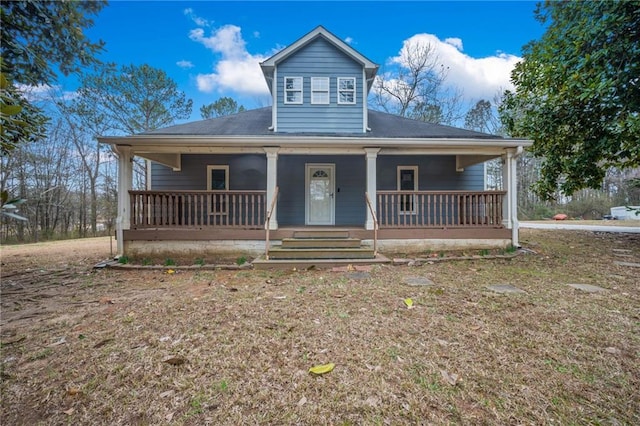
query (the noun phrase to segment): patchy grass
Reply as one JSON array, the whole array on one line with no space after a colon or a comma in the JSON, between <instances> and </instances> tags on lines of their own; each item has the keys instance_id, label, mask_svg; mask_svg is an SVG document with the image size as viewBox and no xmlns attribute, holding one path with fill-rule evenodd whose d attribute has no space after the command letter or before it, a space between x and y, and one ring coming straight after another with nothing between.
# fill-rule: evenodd
<instances>
[{"instance_id":1,"label":"patchy grass","mask_svg":"<svg viewBox=\"0 0 640 426\"><path fill-rule=\"evenodd\" d=\"M427 263L419 267L375 267L368 275L323 271L178 271L171 275L158 271L88 270L91 265L63 271L51 267L2 277L2 393L1 424L399 424L639 424L640 290L637 277L640 269L616 265L613 261L640 262L640 236L568 231L522 230L522 244L537 253L510 258ZM509 283L527 292L519 295L497 295L486 290L487 285ZM606 288L605 293L584 293L568 287L568 283L594 284ZM308 374L309 367L330 362L337 364L332 372L317 377ZM436 285L415 288L402 284L405 277L427 277ZM415 307L408 309L403 299L412 298Z\"/></svg>"}]
</instances>

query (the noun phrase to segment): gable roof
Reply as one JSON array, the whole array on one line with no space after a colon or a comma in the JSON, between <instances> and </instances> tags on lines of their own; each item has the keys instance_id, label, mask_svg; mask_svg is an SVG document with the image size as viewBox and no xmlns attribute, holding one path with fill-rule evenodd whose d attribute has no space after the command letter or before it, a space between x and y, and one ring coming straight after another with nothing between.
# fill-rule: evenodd
<instances>
[{"instance_id":1,"label":"gable roof","mask_svg":"<svg viewBox=\"0 0 640 426\"><path fill-rule=\"evenodd\" d=\"M369 110L368 117L371 130L366 133L319 133L303 132L287 133L270 131L272 108L266 107L229 115L172 126L143 133L138 136L166 135L183 136L272 136L276 135L283 139L303 136L344 137L348 138L371 139L381 138L388 139L417 139L506 139L504 137L454 127L436 124L405 118L379 111Z\"/></svg>"},{"instance_id":2,"label":"gable roof","mask_svg":"<svg viewBox=\"0 0 640 426\"><path fill-rule=\"evenodd\" d=\"M323 38L355 61L362 65L365 71L365 75L367 82L367 89L370 89L379 66L371 61L333 34L320 25L290 45L280 51L266 60L260 63L264 76L271 91L272 89L271 80L273 79L274 71L277 64L281 62L305 46L319 37Z\"/></svg>"}]
</instances>

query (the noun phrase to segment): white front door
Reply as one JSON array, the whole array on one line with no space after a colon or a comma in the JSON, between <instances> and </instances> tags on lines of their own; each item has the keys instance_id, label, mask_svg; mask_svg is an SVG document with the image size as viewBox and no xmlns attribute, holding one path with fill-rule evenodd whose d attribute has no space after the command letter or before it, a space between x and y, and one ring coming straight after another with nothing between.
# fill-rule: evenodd
<instances>
[{"instance_id":1,"label":"white front door","mask_svg":"<svg viewBox=\"0 0 640 426\"><path fill-rule=\"evenodd\" d=\"M335 218L335 164L306 164L306 225L333 225Z\"/></svg>"}]
</instances>

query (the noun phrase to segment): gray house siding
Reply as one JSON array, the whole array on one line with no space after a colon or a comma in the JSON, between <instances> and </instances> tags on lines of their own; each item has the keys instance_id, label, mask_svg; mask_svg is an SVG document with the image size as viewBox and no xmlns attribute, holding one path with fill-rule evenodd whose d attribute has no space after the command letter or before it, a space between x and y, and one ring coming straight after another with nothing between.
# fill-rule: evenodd
<instances>
[{"instance_id":1,"label":"gray house siding","mask_svg":"<svg viewBox=\"0 0 640 426\"><path fill-rule=\"evenodd\" d=\"M277 132L319 132L342 133L363 133L363 95L362 66L349 57L322 38L318 38L278 65L277 70ZM311 104L311 77L329 77L330 89L330 103L326 105ZM337 93L337 77L356 77L356 103L352 105L338 104ZM284 104L284 77L303 77L303 104Z\"/></svg>"},{"instance_id":2,"label":"gray house siding","mask_svg":"<svg viewBox=\"0 0 640 426\"><path fill-rule=\"evenodd\" d=\"M455 156L379 156L377 160L377 186L379 190L397 190L397 166L418 166L418 190L423 191L450 190L484 191L484 168L482 163L465 168L464 172L456 172L455 165Z\"/></svg>"},{"instance_id":3,"label":"gray house siding","mask_svg":"<svg viewBox=\"0 0 640 426\"><path fill-rule=\"evenodd\" d=\"M229 165L229 190L266 190L266 156L257 154L233 155L206 155L184 154L181 160L182 169L177 173L170 168L157 163L152 163L152 169L151 190L207 190L207 165Z\"/></svg>"},{"instance_id":4,"label":"gray house siding","mask_svg":"<svg viewBox=\"0 0 640 426\"><path fill-rule=\"evenodd\" d=\"M308 156L289 155L278 157L278 184L279 188L278 211L278 222L280 226L305 225L305 163L326 163L335 164L335 226L359 225L363 226L366 218L366 207L364 199L366 189L365 156Z\"/></svg>"}]
</instances>

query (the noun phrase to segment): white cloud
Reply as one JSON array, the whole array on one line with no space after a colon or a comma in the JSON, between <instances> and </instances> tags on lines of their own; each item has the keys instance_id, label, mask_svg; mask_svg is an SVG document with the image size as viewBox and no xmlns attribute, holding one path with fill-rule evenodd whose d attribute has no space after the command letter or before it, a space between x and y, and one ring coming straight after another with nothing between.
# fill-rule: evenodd
<instances>
[{"instance_id":1,"label":"white cloud","mask_svg":"<svg viewBox=\"0 0 640 426\"><path fill-rule=\"evenodd\" d=\"M354 41L352 37L346 37L344 40L347 44L351 45L353 42Z\"/></svg>"},{"instance_id":2,"label":"white cloud","mask_svg":"<svg viewBox=\"0 0 640 426\"><path fill-rule=\"evenodd\" d=\"M78 93L74 91L64 91L60 85L50 85L42 84L34 86L19 83L14 86L24 97L31 102L46 102L54 100L72 100L78 98Z\"/></svg>"},{"instance_id":3,"label":"white cloud","mask_svg":"<svg viewBox=\"0 0 640 426\"><path fill-rule=\"evenodd\" d=\"M189 17L196 25L202 27L206 27L210 26L210 25L209 21L196 15L193 10L192 8L188 8L183 11L184 15Z\"/></svg>"},{"instance_id":4,"label":"white cloud","mask_svg":"<svg viewBox=\"0 0 640 426\"><path fill-rule=\"evenodd\" d=\"M181 60L176 63L176 65L179 67L185 69L189 69L194 67L194 64L190 61L185 60Z\"/></svg>"},{"instance_id":5,"label":"white cloud","mask_svg":"<svg viewBox=\"0 0 640 426\"><path fill-rule=\"evenodd\" d=\"M229 90L245 95L264 95L269 93L259 63L265 60L267 56L250 54L246 49L246 43L242 36L240 27L233 25L226 25L212 31L208 37L202 28L193 29L188 36L194 41L202 44L216 54L220 56L220 60L215 63L213 72L208 74L199 74L196 78L199 91L210 93L215 91L222 92Z\"/></svg>"},{"instance_id":6,"label":"white cloud","mask_svg":"<svg viewBox=\"0 0 640 426\"><path fill-rule=\"evenodd\" d=\"M431 34L417 34L404 41L398 56L391 58L390 63L402 64L409 46L417 44L425 45L429 44L438 58L438 62L448 69L446 83L461 89L465 100L470 101L476 101L480 99L486 99L491 100L499 90L513 89L510 79L510 75L516 63L522 59L518 56L501 53L482 58L474 58L462 52L463 42L458 38L449 38L443 41Z\"/></svg>"}]
</instances>

